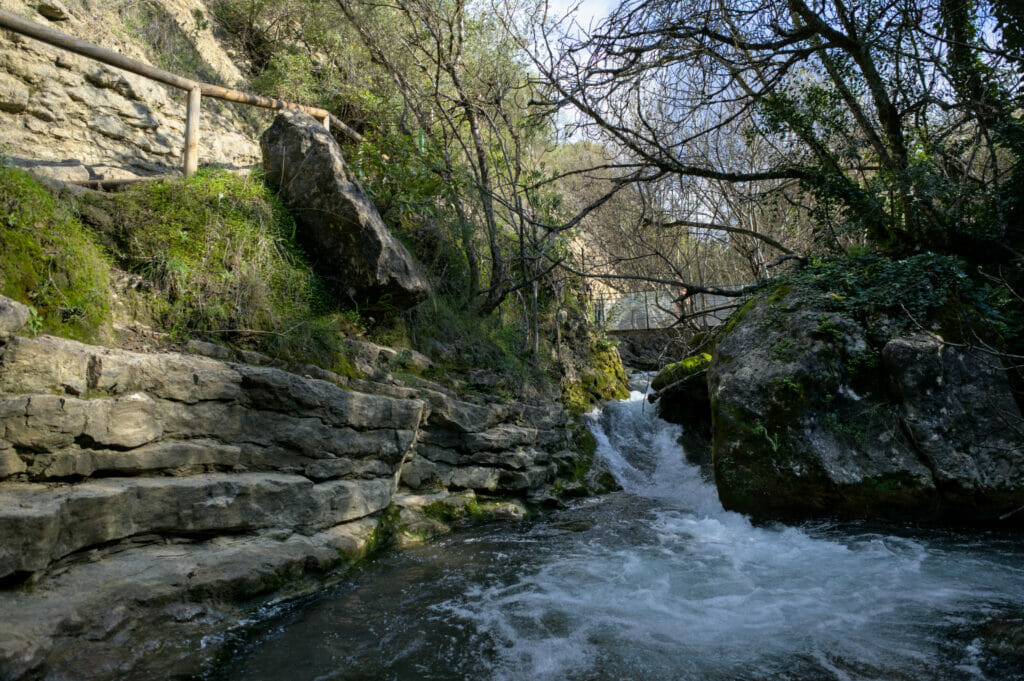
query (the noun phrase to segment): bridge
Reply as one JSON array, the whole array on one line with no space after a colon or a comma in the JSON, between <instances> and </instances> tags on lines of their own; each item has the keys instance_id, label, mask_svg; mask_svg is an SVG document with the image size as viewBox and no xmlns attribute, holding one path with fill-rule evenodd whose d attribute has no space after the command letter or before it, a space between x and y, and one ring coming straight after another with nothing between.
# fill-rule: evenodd
<instances>
[{"instance_id":1,"label":"bridge","mask_svg":"<svg viewBox=\"0 0 1024 681\"><path fill-rule=\"evenodd\" d=\"M640 331L666 329L677 326L680 317L692 318L698 326L707 327L716 326L726 321L732 309L719 309L730 304L735 299L707 294L698 294L690 297L680 303L676 301L679 296L677 289L662 288L597 297L593 299L593 320L604 327L609 333L618 334Z\"/></svg>"}]
</instances>

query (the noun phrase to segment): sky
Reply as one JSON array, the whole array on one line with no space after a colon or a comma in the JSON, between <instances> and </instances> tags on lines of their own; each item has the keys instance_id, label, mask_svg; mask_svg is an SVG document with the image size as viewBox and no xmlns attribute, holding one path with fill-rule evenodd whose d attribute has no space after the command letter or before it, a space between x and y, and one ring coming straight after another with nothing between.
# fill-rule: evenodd
<instances>
[{"instance_id":1,"label":"sky","mask_svg":"<svg viewBox=\"0 0 1024 681\"><path fill-rule=\"evenodd\" d=\"M589 26L592 21L596 22L607 15L615 0L549 0L549 5L553 13L563 14L571 7L578 5L576 13L576 20L583 27Z\"/></svg>"}]
</instances>

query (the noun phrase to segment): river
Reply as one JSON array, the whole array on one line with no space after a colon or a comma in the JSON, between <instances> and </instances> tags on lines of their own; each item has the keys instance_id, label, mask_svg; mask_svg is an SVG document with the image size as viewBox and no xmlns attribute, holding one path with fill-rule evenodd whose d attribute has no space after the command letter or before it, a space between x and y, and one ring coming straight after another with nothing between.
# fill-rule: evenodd
<instances>
[{"instance_id":1,"label":"river","mask_svg":"<svg viewBox=\"0 0 1024 681\"><path fill-rule=\"evenodd\" d=\"M204 679L298 680L693 681L858 679L897 680L1024 679L1024 662L1006 643L1016 635L1018 655L1024 647L1024 541L1012 534L926 530L890 525L815 523L798 526L758 525L721 507L714 488L680 454L677 427L659 420L637 392L629 400L608 405L590 425L599 443L598 451L625 489L519 525L487 525L407 550L392 552L362 568L349 583L274 610L231 640L221 664Z\"/></svg>"}]
</instances>

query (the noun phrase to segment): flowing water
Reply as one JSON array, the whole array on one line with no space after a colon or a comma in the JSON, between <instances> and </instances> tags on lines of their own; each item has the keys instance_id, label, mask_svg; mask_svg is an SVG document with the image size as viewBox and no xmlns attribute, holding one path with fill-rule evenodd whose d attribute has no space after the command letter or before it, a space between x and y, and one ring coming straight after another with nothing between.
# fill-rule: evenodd
<instances>
[{"instance_id":1,"label":"flowing water","mask_svg":"<svg viewBox=\"0 0 1024 681\"><path fill-rule=\"evenodd\" d=\"M745 517L722 509L714 489L680 453L677 428L657 419L638 392L630 400L607 406L591 425L603 457L625 489L520 526L492 525L374 561L346 585L274 612L231 644L229 659L208 678L260 680L453 679L528 681L562 680L669 681L865 679L1024 679L1024 546L1019 537L987 533L963 533L858 524L754 525Z\"/></svg>"}]
</instances>

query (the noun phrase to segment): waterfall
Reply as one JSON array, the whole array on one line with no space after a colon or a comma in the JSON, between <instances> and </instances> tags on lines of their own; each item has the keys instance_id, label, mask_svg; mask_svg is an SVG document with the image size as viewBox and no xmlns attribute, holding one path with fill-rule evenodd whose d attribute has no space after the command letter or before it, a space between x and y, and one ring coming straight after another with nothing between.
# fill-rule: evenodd
<instances>
[{"instance_id":1,"label":"waterfall","mask_svg":"<svg viewBox=\"0 0 1024 681\"><path fill-rule=\"evenodd\" d=\"M521 527L493 525L380 559L355 583L268 622L219 679L356 679L539 681L933 680L1024 679L1024 658L1006 647L1024 624L1024 548L1016 535L976 534L860 524L759 525L720 506L715 489L684 456L678 443L679 428L658 419L639 392L588 417L602 457L623 486L623 491L586 500Z\"/></svg>"}]
</instances>

